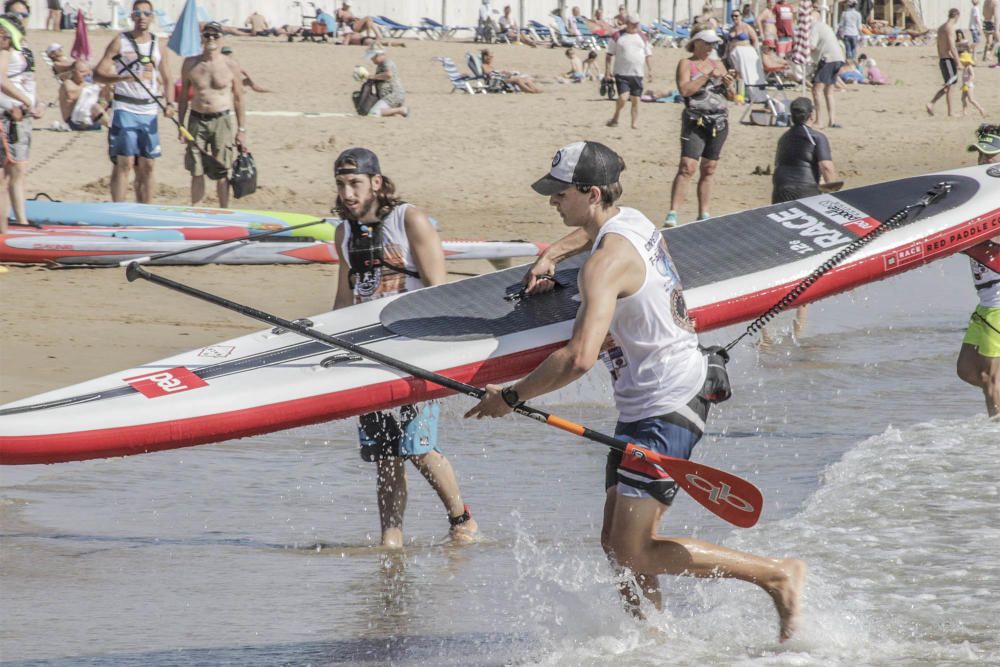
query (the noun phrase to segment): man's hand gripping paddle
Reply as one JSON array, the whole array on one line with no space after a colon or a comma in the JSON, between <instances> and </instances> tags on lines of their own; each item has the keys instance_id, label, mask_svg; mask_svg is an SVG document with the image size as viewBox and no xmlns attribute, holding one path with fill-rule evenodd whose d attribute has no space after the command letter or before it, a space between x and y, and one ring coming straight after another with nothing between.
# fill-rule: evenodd
<instances>
[{"instance_id":1,"label":"man's hand gripping paddle","mask_svg":"<svg viewBox=\"0 0 1000 667\"><path fill-rule=\"evenodd\" d=\"M719 517L737 526L745 528L755 525L761 513L764 498L759 489L751 483L730 473L686 460L662 455L636 445L622 441L532 407L522 404L514 409L517 413L620 451L626 456L641 460L660 468L697 501ZM421 379L478 399L484 397L484 390L396 359L303 325L148 272L135 262L127 266L126 276L130 283L140 278L222 307L265 323L292 331L306 337L350 352Z\"/></svg>"}]
</instances>

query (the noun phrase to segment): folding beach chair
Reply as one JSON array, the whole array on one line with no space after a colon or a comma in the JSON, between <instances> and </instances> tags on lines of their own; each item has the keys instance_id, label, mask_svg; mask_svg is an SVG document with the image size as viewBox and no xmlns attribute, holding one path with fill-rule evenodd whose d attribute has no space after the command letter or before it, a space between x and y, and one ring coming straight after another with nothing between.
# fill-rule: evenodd
<instances>
[{"instance_id":1,"label":"folding beach chair","mask_svg":"<svg viewBox=\"0 0 1000 667\"><path fill-rule=\"evenodd\" d=\"M529 20L527 30L530 36L536 41L546 41L552 38L552 32L550 28L539 22L534 20Z\"/></svg>"},{"instance_id":2,"label":"folding beach chair","mask_svg":"<svg viewBox=\"0 0 1000 667\"><path fill-rule=\"evenodd\" d=\"M474 28L467 26L448 26L428 17L422 17L421 21L428 37L435 39L452 39L458 31L474 31Z\"/></svg>"},{"instance_id":3,"label":"folding beach chair","mask_svg":"<svg viewBox=\"0 0 1000 667\"><path fill-rule=\"evenodd\" d=\"M504 94L510 92L520 92L519 88L510 82L502 75L495 72L488 75L483 71L481 59L478 55L466 52L466 63L472 75L472 79L480 82L483 87L485 92Z\"/></svg>"},{"instance_id":4,"label":"folding beach chair","mask_svg":"<svg viewBox=\"0 0 1000 667\"><path fill-rule=\"evenodd\" d=\"M730 56L734 66L741 74L746 92L747 105L740 119L741 123L753 125L785 127L790 124L788 111L789 103L784 90L786 86L770 84L766 77L759 57L754 49L747 47L738 47ZM782 99L777 99L768 92L769 88L777 91Z\"/></svg>"},{"instance_id":5,"label":"folding beach chair","mask_svg":"<svg viewBox=\"0 0 1000 667\"><path fill-rule=\"evenodd\" d=\"M384 15L380 15L373 18L374 23L378 25L393 38L398 39L404 37L408 31L418 31L417 27L403 24L393 20ZM422 35L418 32L418 37Z\"/></svg>"},{"instance_id":6,"label":"folding beach chair","mask_svg":"<svg viewBox=\"0 0 1000 667\"><path fill-rule=\"evenodd\" d=\"M581 35L580 42L582 47L587 49L596 50L606 47L607 37L595 35L591 30L586 21L581 17L576 17L576 23Z\"/></svg>"},{"instance_id":7,"label":"folding beach chair","mask_svg":"<svg viewBox=\"0 0 1000 667\"><path fill-rule=\"evenodd\" d=\"M456 91L472 94L481 92L486 93L485 89L482 82L471 76L465 76L460 73L452 59L448 57L436 57L432 59L440 61L452 85L452 94Z\"/></svg>"},{"instance_id":8,"label":"folding beach chair","mask_svg":"<svg viewBox=\"0 0 1000 667\"><path fill-rule=\"evenodd\" d=\"M562 47L568 47L572 46L582 48L581 40L570 34L562 17L554 14L551 17L553 24L557 31L551 33L553 43Z\"/></svg>"}]
</instances>

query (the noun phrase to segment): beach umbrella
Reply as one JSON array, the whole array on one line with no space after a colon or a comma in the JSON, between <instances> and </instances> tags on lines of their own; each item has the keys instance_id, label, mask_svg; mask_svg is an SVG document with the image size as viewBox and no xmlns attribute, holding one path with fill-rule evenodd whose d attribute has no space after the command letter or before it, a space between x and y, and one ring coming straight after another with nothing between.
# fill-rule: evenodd
<instances>
[{"instance_id":1,"label":"beach umbrella","mask_svg":"<svg viewBox=\"0 0 1000 667\"><path fill-rule=\"evenodd\" d=\"M812 0L801 0L798 10L798 18L793 41L792 53L790 59L794 63L798 65L805 65L810 60L810 35L812 20Z\"/></svg>"},{"instance_id":2,"label":"beach umbrella","mask_svg":"<svg viewBox=\"0 0 1000 667\"><path fill-rule=\"evenodd\" d=\"M200 30L197 15L197 6L195 0L187 0L179 18L168 41L168 48L183 57L188 57L198 55L202 52Z\"/></svg>"},{"instance_id":3,"label":"beach umbrella","mask_svg":"<svg viewBox=\"0 0 1000 667\"><path fill-rule=\"evenodd\" d=\"M90 56L90 50L88 34L84 15L82 10L78 10L76 21L75 37L71 52L71 56L75 59L85 60L89 60Z\"/></svg>"}]
</instances>

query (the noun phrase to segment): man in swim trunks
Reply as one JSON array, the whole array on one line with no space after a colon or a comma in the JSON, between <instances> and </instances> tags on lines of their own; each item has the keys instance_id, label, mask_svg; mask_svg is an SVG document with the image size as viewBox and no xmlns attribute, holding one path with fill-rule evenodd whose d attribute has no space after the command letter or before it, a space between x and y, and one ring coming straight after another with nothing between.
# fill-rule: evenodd
<instances>
[{"instance_id":1,"label":"man in swim trunks","mask_svg":"<svg viewBox=\"0 0 1000 667\"><path fill-rule=\"evenodd\" d=\"M1000 234L969 250L973 280L980 303L972 315L957 362L957 373L962 380L981 389L985 397L988 416L994 418L1000 415ZM977 154L978 164L1000 164L1000 125L982 125L977 132L977 142L969 146L968 150Z\"/></svg>"},{"instance_id":2,"label":"man in swim trunks","mask_svg":"<svg viewBox=\"0 0 1000 667\"><path fill-rule=\"evenodd\" d=\"M810 45L812 62L817 63L813 76L813 99L815 107L816 121L819 125L823 102L825 101L828 121L826 127L831 128L841 128L835 119L834 93L839 71L844 64L843 55L834 30L822 19L819 10L814 10L812 14L812 23L810 29Z\"/></svg>"},{"instance_id":3,"label":"man in swim trunks","mask_svg":"<svg viewBox=\"0 0 1000 667\"><path fill-rule=\"evenodd\" d=\"M365 148L349 148L339 155L334 165L337 192L336 213L344 222L336 229L335 244L339 261L339 273L334 309L340 308L446 282L444 254L439 236L426 213L403 201L396 194L394 183L382 173L377 155ZM437 447L437 424L440 408L436 401L402 406L397 413L387 411L365 414L358 420L362 460L376 463L378 504L382 531L381 542L384 547L399 548L403 546L403 519L407 498L406 462L410 460L436 492L446 509L450 526L450 538L457 543L470 542L477 530L477 525L463 501L456 476L450 462Z\"/></svg>"},{"instance_id":4,"label":"man in swim trunks","mask_svg":"<svg viewBox=\"0 0 1000 667\"><path fill-rule=\"evenodd\" d=\"M637 129L638 111L646 75L652 80L651 58L652 50L648 37L641 29L638 16L628 15L625 28L614 33L608 41L605 66L606 78L613 78L618 94L614 116L606 123L610 128L618 125L620 114L627 102L631 99L631 128Z\"/></svg>"},{"instance_id":5,"label":"man in swim trunks","mask_svg":"<svg viewBox=\"0 0 1000 667\"><path fill-rule=\"evenodd\" d=\"M181 91L194 91L189 102L186 94L180 95L179 116L194 139L193 144L179 133L180 142L188 144L185 159L185 167L191 174L191 205L199 205L205 194L205 177L215 181L220 208L228 208L230 194L229 173L237 151L246 149L246 139L243 76L237 62L222 53L222 32L220 23L210 21L202 29L202 54L185 59L182 67ZM186 119L189 103L191 108L190 117Z\"/></svg>"},{"instance_id":6,"label":"man in swim trunks","mask_svg":"<svg viewBox=\"0 0 1000 667\"><path fill-rule=\"evenodd\" d=\"M151 203L154 192L154 160L160 157L161 149L158 131L158 105L153 96L163 96L166 103L166 114L175 116L174 88L165 44L149 31L154 17L153 4L148 0L136 0L132 6L133 30L118 34L110 43L94 72L94 82L113 85L112 122L108 137L110 157L113 163L110 186L112 201L125 201L130 174L135 169L135 196L138 203Z\"/></svg>"},{"instance_id":7,"label":"man in swim trunks","mask_svg":"<svg viewBox=\"0 0 1000 667\"><path fill-rule=\"evenodd\" d=\"M959 79L959 56L957 51L956 32L960 11L956 8L951 8L948 13L948 19L938 28L936 41L939 60L939 65L944 83L931 100L926 106L926 110L929 115L934 116L934 106L941 97L945 96L949 116L957 115L952 112L952 89Z\"/></svg>"},{"instance_id":8,"label":"man in swim trunks","mask_svg":"<svg viewBox=\"0 0 1000 667\"><path fill-rule=\"evenodd\" d=\"M704 430L710 402L702 395L708 370L685 306L682 287L663 236L649 219L636 209L618 206L624 162L613 150L596 142L578 141L561 148L552 160L550 171L531 187L549 200L572 232L548 248L525 276L527 294L550 290L558 261L588 249L592 252L578 273L580 303L570 340L523 379L506 388L489 384L481 401L465 417L503 417L516 405L564 387L583 376L606 351L612 373L616 406L620 414L616 436L663 454L688 459ZM734 578L757 584L772 597L780 617L780 638L785 641L795 632L806 567L800 560L759 557L695 539L662 537L655 534L663 512L669 507L677 490L676 483L658 469L612 449L605 468L605 505L601 544L622 575L634 574L643 595L659 608L662 603L657 576L661 574ZM641 617L639 591L625 578L620 589L628 610Z\"/></svg>"},{"instance_id":9,"label":"man in swim trunks","mask_svg":"<svg viewBox=\"0 0 1000 667\"><path fill-rule=\"evenodd\" d=\"M1000 4L1000 0L984 0L982 12L983 22L982 24L984 45L983 56L984 61L988 60L991 55L991 50L1000 40Z\"/></svg>"}]
</instances>

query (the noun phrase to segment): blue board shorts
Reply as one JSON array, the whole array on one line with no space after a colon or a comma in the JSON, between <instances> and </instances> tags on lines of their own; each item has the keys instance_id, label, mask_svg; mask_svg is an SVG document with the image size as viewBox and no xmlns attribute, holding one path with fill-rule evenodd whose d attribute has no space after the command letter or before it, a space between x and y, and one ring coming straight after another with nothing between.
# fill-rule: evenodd
<instances>
[{"instance_id":1,"label":"blue board shorts","mask_svg":"<svg viewBox=\"0 0 1000 667\"><path fill-rule=\"evenodd\" d=\"M699 395L678 411L633 422L618 422L615 429L615 438L676 458L689 459L694 447L702 437L710 405L708 400ZM664 472L648 463L630 458L624 461L622 451L610 450L608 454L605 472L605 489L616 485L618 494L625 497L642 498L651 497L668 506L672 503L678 489L677 484Z\"/></svg>"},{"instance_id":2,"label":"blue board shorts","mask_svg":"<svg viewBox=\"0 0 1000 667\"><path fill-rule=\"evenodd\" d=\"M387 411L368 413L360 417L358 426L361 458L367 462L424 455L437 450L437 434L440 411L440 405L436 400L418 404L401 406L397 414L393 411Z\"/></svg>"},{"instance_id":3,"label":"blue board shorts","mask_svg":"<svg viewBox=\"0 0 1000 667\"><path fill-rule=\"evenodd\" d=\"M153 159L161 157L161 149L158 131L158 115L142 115L119 109L114 111L109 132L109 155L113 163L118 156L129 156Z\"/></svg>"}]
</instances>

